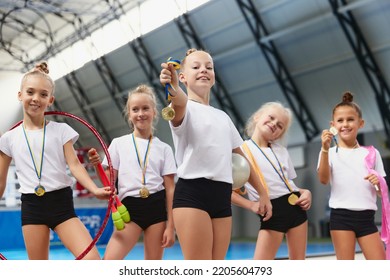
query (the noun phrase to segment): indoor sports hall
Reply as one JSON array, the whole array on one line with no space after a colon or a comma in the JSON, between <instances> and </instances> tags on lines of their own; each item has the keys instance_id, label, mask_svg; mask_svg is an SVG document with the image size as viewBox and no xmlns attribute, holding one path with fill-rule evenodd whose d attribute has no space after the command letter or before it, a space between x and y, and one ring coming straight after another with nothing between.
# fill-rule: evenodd
<instances>
[{"instance_id":1,"label":"indoor sports hall","mask_svg":"<svg viewBox=\"0 0 390 280\"><path fill-rule=\"evenodd\" d=\"M283 142L288 151L297 175L294 181L298 187L310 190L312 197L311 208L307 211L308 229L307 260L336 260L329 228L330 210L329 206L330 186L319 182L317 175L318 158L321 151L321 132L329 129L334 105L340 102L343 92L351 91L363 114L364 124L356 137L360 146L373 145L381 155L384 171L390 173L390 1L386 0L105 0L1 0L0 5L0 136L22 124L23 110L18 94L23 75L41 61L47 61L51 76L55 83L55 99L45 115L48 121L65 122L80 135L74 146L77 157L95 183L101 187L102 183L88 157L88 151L94 147L101 157L107 156L107 150L113 139L129 133L129 124L124 113L128 92L141 84L147 84L155 91L160 115L154 135L175 149L169 124L161 115L161 110L170 103L165 90L159 79L161 64L173 59L180 62L188 49L194 48L208 51L213 58L215 71L215 84L211 92L210 105L223 111L228 115L244 140L249 138L245 131L246 121L263 103L277 101L290 108L293 114L292 124ZM17 168L12 161L8 169L5 191L0 200L0 260L28 260L21 225L21 195ZM96 245L102 257L115 227L112 218L114 198L104 201L95 198L83 185L70 175L72 179L71 189L76 213L93 238L91 246ZM226 260L252 260L260 225L258 215L232 204L232 233ZM56 233L50 230L49 260L71 260L75 258L64 246ZM163 260L183 260L183 254L177 238L173 246L164 250ZM125 259L144 260L143 235ZM383 200L378 196L375 223L381 233L385 212ZM286 240L283 240L275 259L285 260L289 258ZM356 243L355 260L365 260L361 248ZM336 140L332 140L331 147L338 145ZM89 245L82 254L89 252Z\"/></svg>"}]
</instances>

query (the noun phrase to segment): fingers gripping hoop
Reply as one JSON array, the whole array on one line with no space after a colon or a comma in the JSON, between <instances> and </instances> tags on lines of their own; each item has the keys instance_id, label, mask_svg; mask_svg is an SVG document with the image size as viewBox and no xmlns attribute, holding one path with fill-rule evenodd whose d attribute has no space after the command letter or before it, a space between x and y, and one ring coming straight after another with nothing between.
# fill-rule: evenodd
<instances>
[{"instance_id":1,"label":"fingers gripping hoop","mask_svg":"<svg viewBox=\"0 0 390 280\"><path fill-rule=\"evenodd\" d=\"M86 121L79 117L70 113L58 111L49 111L44 113L47 115L59 115L71 118L79 122L88 128L95 136L99 142L106 156L110 173L110 185L113 193L115 193L113 169L111 159L108 152L107 146L103 140L101 136L95 128ZM104 220L103 221L101 227L90 244L87 247L80 255L76 257L76 260L80 260L84 258L95 245L101 236L105 228L110 217L111 208L114 202L114 195L109 198L108 205ZM14 125L10 130L15 128L20 125L24 121L20 121ZM6 259L0 252L0 260L6 260Z\"/></svg>"}]
</instances>

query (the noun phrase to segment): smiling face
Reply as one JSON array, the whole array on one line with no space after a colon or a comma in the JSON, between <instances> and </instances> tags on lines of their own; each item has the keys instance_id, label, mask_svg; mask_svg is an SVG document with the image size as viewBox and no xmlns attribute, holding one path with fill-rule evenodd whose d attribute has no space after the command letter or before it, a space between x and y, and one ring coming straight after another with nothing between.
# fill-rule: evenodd
<instances>
[{"instance_id":1,"label":"smiling face","mask_svg":"<svg viewBox=\"0 0 390 280\"><path fill-rule=\"evenodd\" d=\"M354 107L345 105L346 106L340 106L336 108L333 115L333 119L331 125L337 129L340 142L345 144L349 146L350 145L354 145L356 141L358 130L364 126L364 121L359 115L359 114Z\"/></svg>"},{"instance_id":2,"label":"smiling face","mask_svg":"<svg viewBox=\"0 0 390 280\"><path fill-rule=\"evenodd\" d=\"M43 74L39 73L35 73L25 77L23 80L18 96L19 100L22 102L24 114L32 118L38 116L42 116L47 108L48 107L53 104L54 100L53 91L53 86L50 80Z\"/></svg>"},{"instance_id":3,"label":"smiling face","mask_svg":"<svg viewBox=\"0 0 390 280\"><path fill-rule=\"evenodd\" d=\"M254 133L255 134L262 138L262 140L268 143L279 139L283 136L287 129L289 125L289 117L285 110L281 108L275 106L266 108L262 111L256 116L254 118L256 125Z\"/></svg>"},{"instance_id":4,"label":"smiling face","mask_svg":"<svg viewBox=\"0 0 390 280\"><path fill-rule=\"evenodd\" d=\"M134 128L134 132L139 136L144 136L149 137L152 133L153 122L156 115L155 107L154 106L153 101L149 95L144 93L136 93L131 95L127 105L128 107L128 117Z\"/></svg>"},{"instance_id":5,"label":"smiling face","mask_svg":"<svg viewBox=\"0 0 390 280\"><path fill-rule=\"evenodd\" d=\"M182 67L182 71L179 75L180 81L185 84L188 89L189 93L194 93L198 94L204 92L208 93L215 82L215 78L214 67L213 61L211 57L207 52L201 51L195 51L187 56L183 62Z\"/></svg>"}]
</instances>

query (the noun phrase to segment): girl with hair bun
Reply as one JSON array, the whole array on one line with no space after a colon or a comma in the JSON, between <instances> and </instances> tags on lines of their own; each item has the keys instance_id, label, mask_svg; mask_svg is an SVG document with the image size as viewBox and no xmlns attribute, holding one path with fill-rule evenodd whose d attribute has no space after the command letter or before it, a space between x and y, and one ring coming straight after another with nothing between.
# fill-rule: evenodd
<instances>
[{"instance_id":1,"label":"girl with hair bun","mask_svg":"<svg viewBox=\"0 0 390 280\"><path fill-rule=\"evenodd\" d=\"M353 101L353 93L345 92L340 103L334 107L330 124L332 129L323 130L321 137L322 145L318 162L318 178L323 185L331 184L329 206L331 210L330 219L330 232L337 259L342 260L351 260L355 258L355 247L357 241L365 258L372 260L385 260L385 250L375 223L375 213L377 209L377 195L387 194L387 188L383 179L385 173L380 153L373 147L364 147L359 144L357 138L358 132L364 125L361 109L358 104ZM336 142L336 146L330 148L332 139ZM381 231L385 230L384 224Z\"/></svg>"},{"instance_id":2,"label":"girl with hair bun","mask_svg":"<svg viewBox=\"0 0 390 280\"><path fill-rule=\"evenodd\" d=\"M175 239L174 227L172 215L172 204L174 188L174 177L176 173L176 164L171 147L154 135L155 125L158 119L157 101L153 89L143 84L129 92L125 110L125 114L132 131L131 133L115 138L110 145L108 150L111 158L114 171L114 181L118 180L118 196L122 203L127 209L130 215L131 221L121 230L115 229L113 234L109 241L103 259L112 260L124 259L136 244L143 233L145 260L159 260L163 258L164 249L173 246ZM89 154L89 160L95 166L100 163L100 158L95 149L90 149ZM107 159L103 159L103 165L107 166ZM107 173L109 177L109 169Z\"/></svg>"},{"instance_id":3,"label":"girl with hair bun","mask_svg":"<svg viewBox=\"0 0 390 280\"><path fill-rule=\"evenodd\" d=\"M177 73L173 64L164 62L161 66L160 81L163 85L170 84L169 91L171 98L171 107L175 112L175 116L169 122L176 151L176 158L178 166L178 181L176 186L173 204L173 215L177 234L185 259L224 259L230 243L232 224L232 213L231 204L233 176L232 171L232 152L245 156L240 147L243 141L229 116L223 111L213 107L209 104L211 89L215 82L214 63L211 55L207 52L195 49L189 49L181 64L181 71ZM255 173L251 172L249 180L260 195L257 211L266 221L272 217L272 206L268 196ZM186 87L186 94L179 86L179 81Z\"/></svg>"},{"instance_id":4,"label":"girl with hair bun","mask_svg":"<svg viewBox=\"0 0 390 280\"><path fill-rule=\"evenodd\" d=\"M75 179L98 198L106 200L111 196L111 187L98 188L76 156L73 145L78 138L78 133L67 124L46 120L44 114L46 110L54 101L54 82L50 77L47 63L43 62L37 65L23 76L18 98L23 108L23 121L21 125L5 133L0 139L0 198L3 194L6 186L8 168L13 160L15 164L21 192L21 222L25 245L30 260L45 260L49 259L50 229L56 232L64 245L76 258L92 243L92 238L85 226L77 216L73 205L72 178L67 175L67 165ZM95 246L85 255L83 259L101 259Z\"/></svg>"}]
</instances>

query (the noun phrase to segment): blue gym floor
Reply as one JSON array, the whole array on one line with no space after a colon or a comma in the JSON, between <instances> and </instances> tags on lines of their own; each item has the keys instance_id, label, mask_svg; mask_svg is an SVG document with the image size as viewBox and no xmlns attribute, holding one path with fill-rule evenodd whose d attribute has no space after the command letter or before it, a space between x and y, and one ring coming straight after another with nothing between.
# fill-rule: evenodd
<instances>
[{"instance_id":1,"label":"blue gym floor","mask_svg":"<svg viewBox=\"0 0 390 280\"><path fill-rule=\"evenodd\" d=\"M252 259L255 247L255 243L249 242L232 242L229 248L226 258L228 260L248 259ZM320 242L318 243L309 243L307 249L307 257L325 256L334 254L334 249L332 243L328 242ZM61 246L51 247L49 258L52 260L71 260L75 258L70 254L68 250ZM22 249L10 250L0 251L3 256L9 260L27 260L27 255L26 251ZM180 246L177 242L174 246L165 250L163 259L168 260L182 260L183 258ZM143 253L143 243L138 243L128 255L125 259L128 260L141 260L144 258ZM279 259L288 259L287 245L283 243L278 252L276 258ZM106 246L97 246L102 257Z\"/></svg>"}]
</instances>

